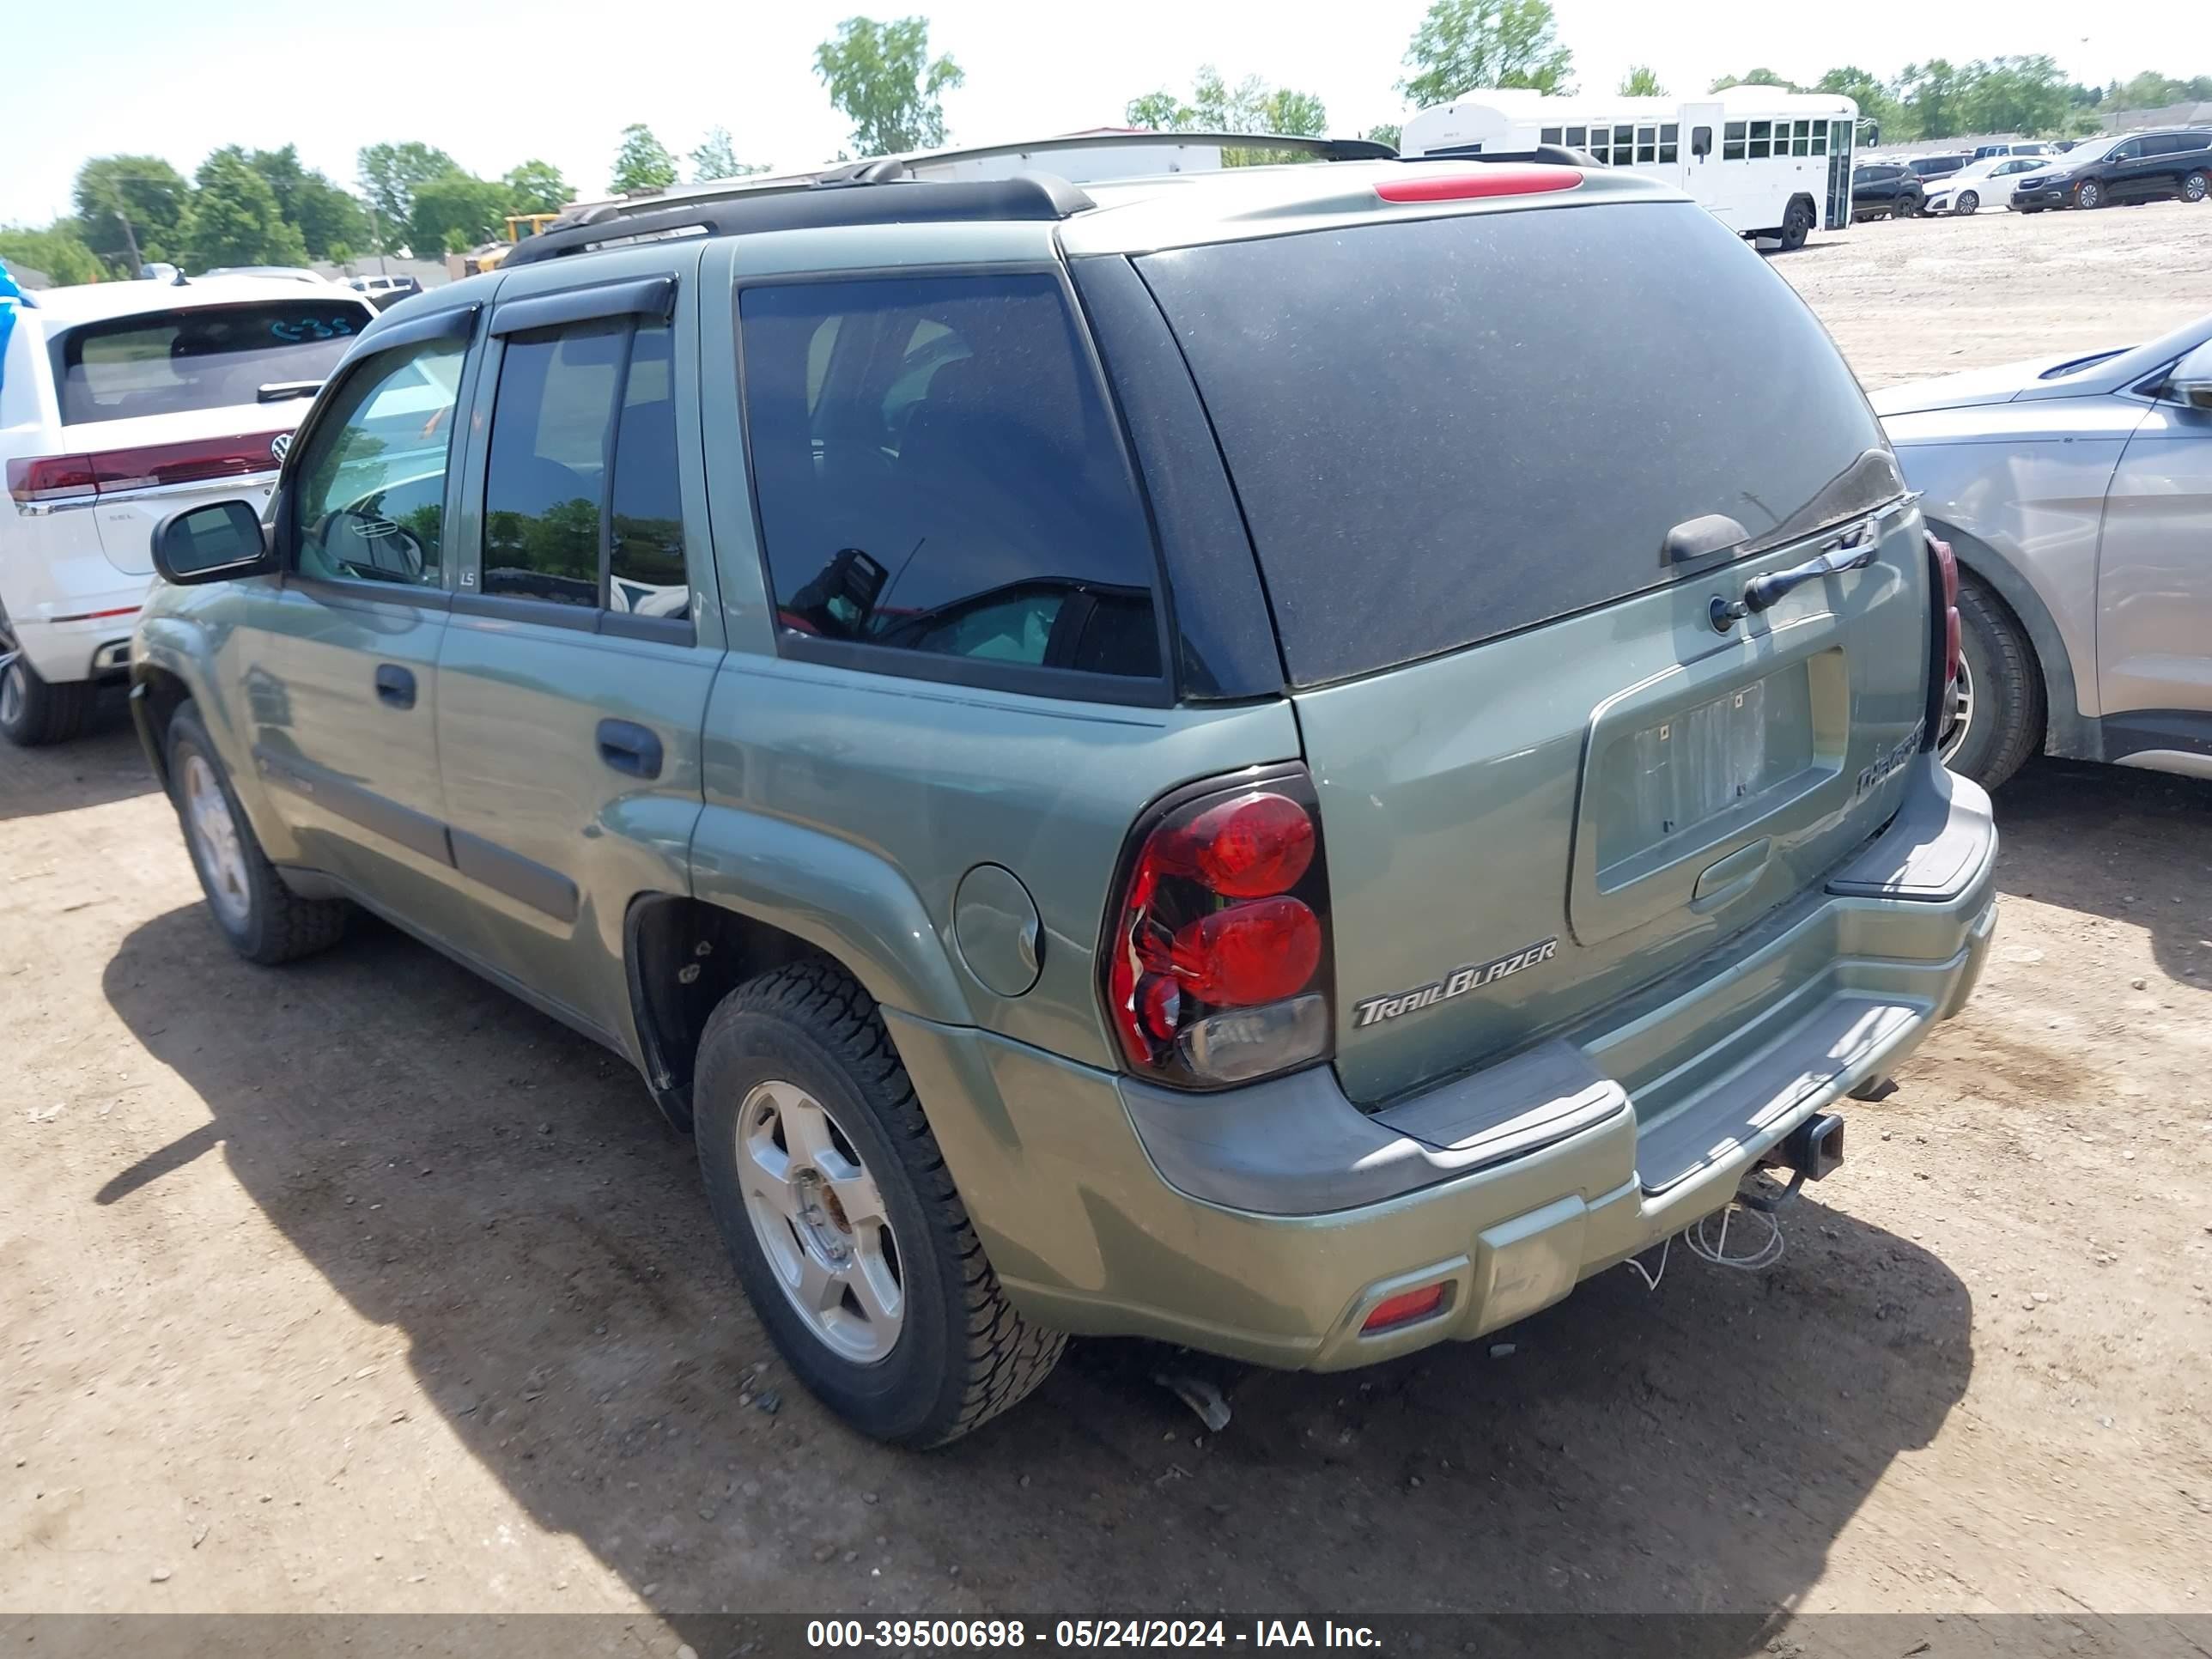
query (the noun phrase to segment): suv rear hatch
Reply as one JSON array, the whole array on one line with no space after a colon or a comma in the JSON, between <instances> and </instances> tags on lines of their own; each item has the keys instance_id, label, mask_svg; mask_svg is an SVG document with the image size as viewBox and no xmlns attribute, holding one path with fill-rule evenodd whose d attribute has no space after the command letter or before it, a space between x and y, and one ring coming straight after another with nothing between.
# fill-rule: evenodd
<instances>
[{"instance_id":1,"label":"suv rear hatch","mask_svg":"<svg viewBox=\"0 0 2212 1659\"><path fill-rule=\"evenodd\" d=\"M1569 204L1555 195L1539 206L1378 222L1170 250L1134 262L1181 342L1239 495L1266 585L1328 842L1339 1078L1352 1099L1376 1105L1566 1025L1687 962L1806 890L1894 813L1921 729L1929 659L1929 568L1921 527L1862 392L1810 312L1760 258L1696 205L1664 200ZM1854 568L1808 578L1767 608L1717 627L1712 606L1741 600L1749 581L1819 559Z\"/></svg>"}]
</instances>

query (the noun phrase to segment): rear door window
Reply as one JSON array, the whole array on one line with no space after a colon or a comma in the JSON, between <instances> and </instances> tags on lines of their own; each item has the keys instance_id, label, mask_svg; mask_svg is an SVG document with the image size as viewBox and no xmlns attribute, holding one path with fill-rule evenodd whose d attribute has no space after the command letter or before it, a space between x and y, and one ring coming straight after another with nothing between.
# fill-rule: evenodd
<instances>
[{"instance_id":1,"label":"rear door window","mask_svg":"<svg viewBox=\"0 0 2212 1659\"><path fill-rule=\"evenodd\" d=\"M768 570L786 647L867 668L996 684L1035 684L1037 671L1157 679L1161 675L1152 538L1115 426L1057 277L1042 272L754 286L739 296L747 429Z\"/></svg>"},{"instance_id":2,"label":"rear door window","mask_svg":"<svg viewBox=\"0 0 2212 1659\"><path fill-rule=\"evenodd\" d=\"M299 393L303 382L312 386L328 378L353 338L374 317L359 299L343 296L321 300L283 301L146 313L78 325L59 335L52 347L62 422L73 424L256 404Z\"/></svg>"},{"instance_id":3,"label":"rear door window","mask_svg":"<svg viewBox=\"0 0 2212 1659\"><path fill-rule=\"evenodd\" d=\"M681 508L670 333L667 324L616 316L506 336L494 406L485 485L480 592L488 598L521 599L648 617L688 621L690 600Z\"/></svg>"},{"instance_id":4,"label":"rear door window","mask_svg":"<svg viewBox=\"0 0 2212 1659\"><path fill-rule=\"evenodd\" d=\"M1136 262L1180 341L1220 441L1251 530L1292 682L1312 685L1442 653L1665 585L1677 576L1662 555L1670 529L1711 514L1739 522L1745 555L1862 512L1902 490L1877 423L1839 354L1794 291L1701 207L1655 203L1470 214L1244 240L1155 253ZM1598 314L1553 279L1561 272L1634 268L1638 280Z\"/></svg>"}]
</instances>

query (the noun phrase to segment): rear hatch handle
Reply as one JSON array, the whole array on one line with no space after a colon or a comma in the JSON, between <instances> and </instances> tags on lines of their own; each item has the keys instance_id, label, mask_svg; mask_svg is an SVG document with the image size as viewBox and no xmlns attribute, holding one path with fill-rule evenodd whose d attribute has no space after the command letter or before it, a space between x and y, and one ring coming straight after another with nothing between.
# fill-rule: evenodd
<instances>
[{"instance_id":1,"label":"rear hatch handle","mask_svg":"<svg viewBox=\"0 0 2212 1659\"><path fill-rule=\"evenodd\" d=\"M325 382L319 380L291 380L261 384L258 389L257 402L269 403L314 396Z\"/></svg>"},{"instance_id":2,"label":"rear hatch handle","mask_svg":"<svg viewBox=\"0 0 2212 1659\"><path fill-rule=\"evenodd\" d=\"M1753 579L1747 584L1740 599L1731 602L1717 596L1711 601L1710 617L1716 629L1725 633L1737 619L1770 609L1789 593L1808 582L1868 566L1875 558L1879 547L1871 519L1827 543L1815 556L1795 567Z\"/></svg>"}]
</instances>

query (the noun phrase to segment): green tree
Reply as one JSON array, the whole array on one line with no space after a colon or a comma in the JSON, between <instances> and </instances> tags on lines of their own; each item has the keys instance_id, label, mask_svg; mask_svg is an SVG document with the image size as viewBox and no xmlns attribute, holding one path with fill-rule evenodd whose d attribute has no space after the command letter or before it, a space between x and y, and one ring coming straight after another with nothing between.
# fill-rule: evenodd
<instances>
[{"instance_id":1,"label":"green tree","mask_svg":"<svg viewBox=\"0 0 2212 1659\"><path fill-rule=\"evenodd\" d=\"M1381 123L1371 126L1361 136L1370 140L1389 145L1394 149L1399 148L1401 143L1402 132L1401 123Z\"/></svg>"},{"instance_id":2,"label":"green tree","mask_svg":"<svg viewBox=\"0 0 2212 1659\"><path fill-rule=\"evenodd\" d=\"M368 216L357 199L332 183L324 173L301 166L295 146L289 144L276 150L257 150L246 154L247 163L271 186L283 218L300 230L311 258L333 258L333 248L364 244L370 237Z\"/></svg>"},{"instance_id":3,"label":"green tree","mask_svg":"<svg viewBox=\"0 0 2212 1659\"><path fill-rule=\"evenodd\" d=\"M1861 118L1876 123L1881 131L1893 139L1900 136L1896 130L1897 106L1887 87L1872 74L1854 65L1845 65L1826 71L1814 85L1814 91L1851 98L1858 106Z\"/></svg>"},{"instance_id":4,"label":"green tree","mask_svg":"<svg viewBox=\"0 0 2212 1659\"><path fill-rule=\"evenodd\" d=\"M1162 89L1131 100L1125 107L1125 120L1129 126L1149 131L1170 131L1177 125L1182 105L1173 93Z\"/></svg>"},{"instance_id":5,"label":"green tree","mask_svg":"<svg viewBox=\"0 0 2212 1659\"><path fill-rule=\"evenodd\" d=\"M1418 108L1439 105L1477 88L1520 87L1552 94L1571 91L1572 52L1558 40L1553 9L1545 0L1435 0L1409 45L1405 61L1410 73L1398 82L1398 90Z\"/></svg>"},{"instance_id":6,"label":"green tree","mask_svg":"<svg viewBox=\"0 0 2212 1659\"><path fill-rule=\"evenodd\" d=\"M574 192L558 168L545 161L532 159L520 163L507 172L501 182L507 194L507 211L517 213L556 213L574 199Z\"/></svg>"},{"instance_id":7,"label":"green tree","mask_svg":"<svg viewBox=\"0 0 2212 1659\"><path fill-rule=\"evenodd\" d=\"M376 213L384 247L387 250L403 241L411 222L414 190L422 183L457 170L459 165L443 151L416 142L373 144L358 151L356 164L359 181L372 209Z\"/></svg>"},{"instance_id":8,"label":"green tree","mask_svg":"<svg viewBox=\"0 0 2212 1659\"><path fill-rule=\"evenodd\" d=\"M1914 137L1929 139L1947 138L1962 131L1960 73L1947 59L1939 58L1906 65L1895 85L1904 128Z\"/></svg>"},{"instance_id":9,"label":"green tree","mask_svg":"<svg viewBox=\"0 0 2212 1659\"><path fill-rule=\"evenodd\" d=\"M946 142L941 94L964 84L964 74L949 54L929 59L927 19L912 15L886 23L856 15L840 23L836 37L817 46L814 70L827 89L832 104L853 123L850 145L863 158L939 147Z\"/></svg>"},{"instance_id":10,"label":"green tree","mask_svg":"<svg viewBox=\"0 0 2212 1659\"><path fill-rule=\"evenodd\" d=\"M1128 125L1153 131L1236 133L1277 133L1287 136L1320 136L1327 131L1326 106L1316 94L1292 89L1271 88L1256 76L1248 76L1231 88L1212 64L1199 69L1190 100L1185 102L1162 90L1132 100L1124 110ZM1260 147L1248 149L1224 147L1221 156L1224 166L1252 165L1302 157Z\"/></svg>"},{"instance_id":11,"label":"green tree","mask_svg":"<svg viewBox=\"0 0 2212 1659\"><path fill-rule=\"evenodd\" d=\"M503 233L505 214L511 210L508 187L502 182L481 179L456 167L413 186L406 232L408 246L417 258L433 258L440 252L459 252L496 238Z\"/></svg>"},{"instance_id":12,"label":"green tree","mask_svg":"<svg viewBox=\"0 0 2212 1659\"><path fill-rule=\"evenodd\" d=\"M252 264L303 265L308 258L300 228L285 222L276 193L237 146L228 146L212 152L197 170L191 213L185 240L185 261L196 269Z\"/></svg>"},{"instance_id":13,"label":"green tree","mask_svg":"<svg viewBox=\"0 0 2212 1659\"><path fill-rule=\"evenodd\" d=\"M1795 92L1801 90L1797 84L1782 76L1770 69L1759 67L1740 76L1723 76L1717 78L1710 84L1709 92L1717 92L1731 85L1747 85L1771 87Z\"/></svg>"},{"instance_id":14,"label":"green tree","mask_svg":"<svg viewBox=\"0 0 2212 1659\"><path fill-rule=\"evenodd\" d=\"M632 124L623 130L621 144L615 162L611 185L611 192L617 196L662 191L675 184L678 178L677 164L673 156L644 124Z\"/></svg>"},{"instance_id":15,"label":"green tree","mask_svg":"<svg viewBox=\"0 0 2212 1659\"><path fill-rule=\"evenodd\" d=\"M2051 57L2039 54L2002 58L1972 64L1961 73L1960 104L1964 130L1986 132L2017 132L2032 136L2060 133L2068 124L2071 107L2061 73Z\"/></svg>"},{"instance_id":16,"label":"green tree","mask_svg":"<svg viewBox=\"0 0 2212 1659\"><path fill-rule=\"evenodd\" d=\"M1634 65L1621 81L1617 89L1620 95L1638 97L1662 97L1667 95L1666 89L1652 69L1645 65Z\"/></svg>"},{"instance_id":17,"label":"green tree","mask_svg":"<svg viewBox=\"0 0 2212 1659\"><path fill-rule=\"evenodd\" d=\"M739 162L735 155L730 133L726 128L717 126L708 131L700 144L689 154L694 182L702 183L742 178L767 171L765 166Z\"/></svg>"},{"instance_id":18,"label":"green tree","mask_svg":"<svg viewBox=\"0 0 2212 1659\"><path fill-rule=\"evenodd\" d=\"M105 273L100 260L84 242L76 222L62 219L46 230L0 226L0 264L9 266L19 277L26 269L40 271L58 287L98 282Z\"/></svg>"},{"instance_id":19,"label":"green tree","mask_svg":"<svg viewBox=\"0 0 2212 1659\"><path fill-rule=\"evenodd\" d=\"M112 270L134 276L140 264L179 257L191 210L191 185L170 163L156 156L119 155L88 159L78 170L72 194L84 242Z\"/></svg>"}]
</instances>

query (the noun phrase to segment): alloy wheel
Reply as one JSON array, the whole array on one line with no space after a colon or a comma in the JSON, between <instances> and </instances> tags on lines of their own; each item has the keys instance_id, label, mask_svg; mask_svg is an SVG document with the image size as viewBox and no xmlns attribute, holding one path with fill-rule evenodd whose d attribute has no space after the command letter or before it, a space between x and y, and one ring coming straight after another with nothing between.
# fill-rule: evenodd
<instances>
[{"instance_id":1,"label":"alloy wheel","mask_svg":"<svg viewBox=\"0 0 2212 1659\"><path fill-rule=\"evenodd\" d=\"M195 751L185 757L183 771L185 817L193 848L206 878L210 900L228 925L242 928L250 915L252 900L246 865L239 833L228 801L208 760Z\"/></svg>"},{"instance_id":2,"label":"alloy wheel","mask_svg":"<svg viewBox=\"0 0 2212 1659\"><path fill-rule=\"evenodd\" d=\"M1964 744L1971 730L1974 711L1974 696L1971 671L1965 659L1961 655L1952 686L1949 703L1939 739L1939 757L1948 767Z\"/></svg>"},{"instance_id":3,"label":"alloy wheel","mask_svg":"<svg viewBox=\"0 0 2212 1659\"><path fill-rule=\"evenodd\" d=\"M737 1162L747 1214L779 1285L811 1333L838 1356L862 1364L887 1358L902 1329L905 1309L900 1254L880 1190L853 1144L823 1103L797 1084L771 1079L752 1088L737 1114Z\"/></svg>"}]
</instances>

